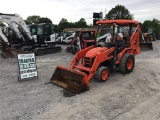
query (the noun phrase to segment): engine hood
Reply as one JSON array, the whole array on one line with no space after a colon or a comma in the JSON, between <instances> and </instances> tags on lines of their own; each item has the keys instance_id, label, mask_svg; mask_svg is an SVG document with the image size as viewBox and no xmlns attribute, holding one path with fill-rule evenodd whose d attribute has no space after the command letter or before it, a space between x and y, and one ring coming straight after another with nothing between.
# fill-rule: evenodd
<instances>
[{"instance_id":1,"label":"engine hood","mask_svg":"<svg viewBox=\"0 0 160 120\"><path fill-rule=\"evenodd\" d=\"M104 51L108 50L108 48L106 47L98 47L94 48L90 50L86 53L85 57L89 57L90 58L94 57Z\"/></svg>"}]
</instances>

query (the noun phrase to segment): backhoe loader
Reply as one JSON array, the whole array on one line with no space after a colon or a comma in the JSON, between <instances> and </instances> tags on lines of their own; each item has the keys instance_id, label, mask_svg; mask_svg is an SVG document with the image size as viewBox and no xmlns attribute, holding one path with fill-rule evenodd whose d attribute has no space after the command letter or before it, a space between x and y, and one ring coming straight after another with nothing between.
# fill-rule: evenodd
<instances>
[{"instance_id":1,"label":"backhoe loader","mask_svg":"<svg viewBox=\"0 0 160 120\"><path fill-rule=\"evenodd\" d=\"M142 31L140 31L140 45L141 51L144 51L153 50L153 47L152 40L153 42L152 37L155 41L155 38L153 38L152 34L153 36L152 32L153 34L153 29L152 28L150 29L149 27L148 32L149 33L142 33Z\"/></svg>"},{"instance_id":2,"label":"backhoe loader","mask_svg":"<svg viewBox=\"0 0 160 120\"><path fill-rule=\"evenodd\" d=\"M155 41L156 39L155 29L153 28L148 28L148 32L147 33L143 33L144 40L147 42L150 41Z\"/></svg>"},{"instance_id":3,"label":"backhoe loader","mask_svg":"<svg viewBox=\"0 0 160 120\"><path fill-rule=\"evenodd\" d=\"M99 81L107 81L108 78L110 74L111 73L117 70L119 70L124 74L126 74L132 72L134 67L135 61L135 55L139 54L141 52L139 46L139 40L140 26L137 20L101 20L101 21L97 21L96 24L99 25L99 30L103 29L106 25L110 25L113 29L113 33L111 33L112 37L105 45L106 46L100 46L98 45L97 47L91 46L81 50L76 53L76 54L70 63L68 67L61 66L57 66L57 67L50 80L53 83L64 88L66 90L71 92L75 94L78 94L83 92L89 90L89 85L90 81L93 77L93 75L95 79ZM124 38L125 34L123 33L128 34L128 37ZM133 26L137 27L132 31Z\"/></svg>"},{"instance_id":4,"label":"backhoe loader","mask_svg":"<svg viewBox=\"0 0 160 120\"><path fill-rule=\"evenodd\" d=\"M140 45L139 43L141 51L144 51L153 50L153 46L152 41L149 41L148 36L148 34L140 32Z\"/></svg>"}]
</instances>

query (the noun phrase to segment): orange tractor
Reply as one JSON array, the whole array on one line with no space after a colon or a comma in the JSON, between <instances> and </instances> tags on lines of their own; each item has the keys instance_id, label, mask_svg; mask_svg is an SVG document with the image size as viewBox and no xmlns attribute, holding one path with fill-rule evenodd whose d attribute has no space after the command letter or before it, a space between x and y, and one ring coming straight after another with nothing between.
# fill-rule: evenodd
<instances>
[{"instance_id":1,"label":"orange tractor","mask_svg":"<svg viewBox=\"0 0 160 120\"><path fill-rule=\"evenodd\" d=\"M138 21L132 20L102 20L95 23L100 26L99 27L99 31L104 28L105 28L105 26L109 25L113 28L112 37L103 47L99 45L97 47L91 46L81 50L76 53L69 66L70 67L57 66L57 67L51 78L51 82L62 87L68 91L69 91L76 94L89 90L89 84L94 75L98 81L105 81L109 78L110 73L116 70L120 70L123 74L126 74L132 72L134 67L135 61L135 55L140 53L139 43L139 39L140 27L138 23ZM132 31L132 30L133 26L137 28ZM124 36L128 36L125 39ZM126 35L123 34L128 34Z\"/></svg>"}]
</instances>

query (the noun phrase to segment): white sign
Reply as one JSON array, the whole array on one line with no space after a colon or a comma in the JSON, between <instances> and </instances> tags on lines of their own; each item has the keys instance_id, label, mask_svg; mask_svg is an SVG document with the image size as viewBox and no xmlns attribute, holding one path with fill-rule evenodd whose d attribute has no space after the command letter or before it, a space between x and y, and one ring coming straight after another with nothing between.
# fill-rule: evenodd
<instances>
[{"instance_id":1,"label":"white sign","mask_svg":"<svg viewBox=\"0 0 160 120\"><path fill-rule=\"evenodd\" d=\"M37 77L38 73L37 75L37 69L35 55L36 54L32 53L30 54L18 54L18 61L19 67L20 79L29 78L33 77Z\"/></svg>"}]
</instances>

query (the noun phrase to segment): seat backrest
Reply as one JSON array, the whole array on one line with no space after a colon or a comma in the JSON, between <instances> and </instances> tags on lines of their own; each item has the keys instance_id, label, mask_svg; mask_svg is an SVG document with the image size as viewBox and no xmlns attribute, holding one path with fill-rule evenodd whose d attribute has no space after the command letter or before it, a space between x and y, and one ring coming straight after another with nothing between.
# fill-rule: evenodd
<instances>
[{"instance_id":1,"label":"seat backrest","mask_svg":"<svg viewBox=\"0 0 160 120\"><path fill-rule=\"evenodd\" d=\"M124 44L124 40L119 40L115 41L117 42L117 47L122 47Z\"/></svg>"}]
</instances>

